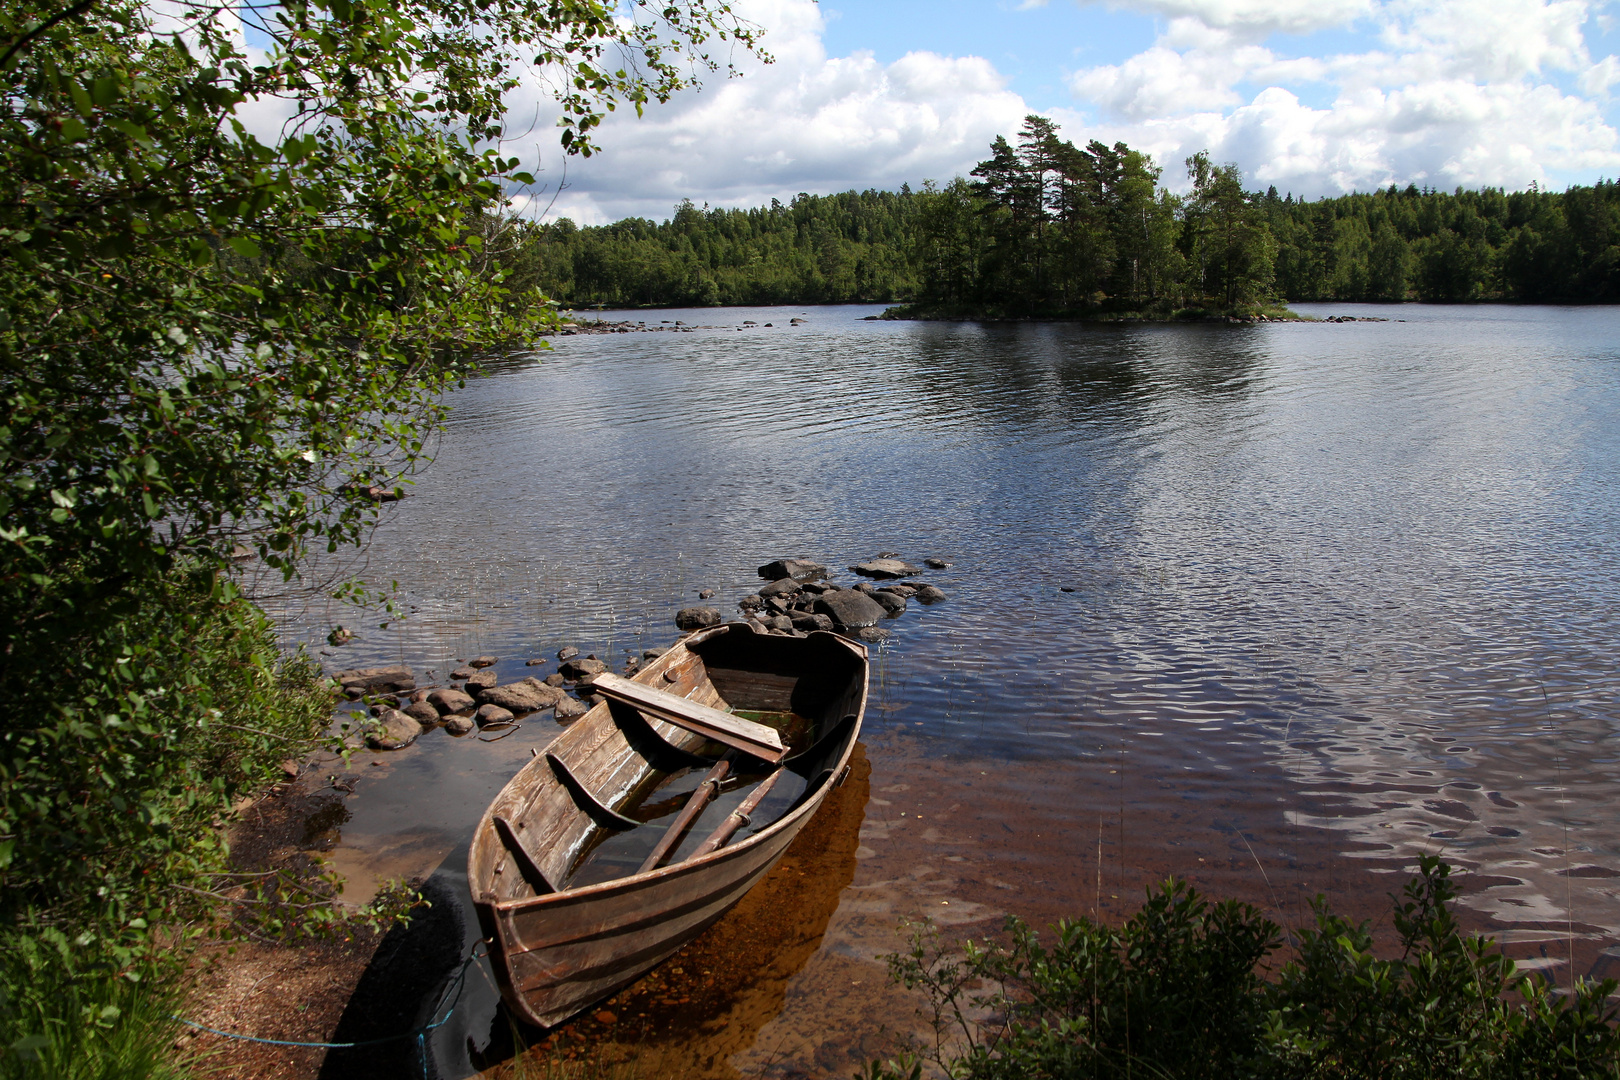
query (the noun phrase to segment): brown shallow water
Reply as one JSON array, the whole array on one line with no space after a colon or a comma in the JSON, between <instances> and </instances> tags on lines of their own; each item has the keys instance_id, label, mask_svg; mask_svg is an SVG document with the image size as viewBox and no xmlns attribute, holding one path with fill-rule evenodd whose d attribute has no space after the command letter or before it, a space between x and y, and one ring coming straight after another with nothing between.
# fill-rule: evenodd
<instances>
[{"instance_id":1,"label":"brown shallow water","mask_svg":"<svg viewBox=\"0 0 1620 1080\"><path fill-rule=\"evenodd\" d=\"M1252 327L989 327L862 323L866 309L809 309L804 327L567 339L539 361L512 361L467 387L416 496L393 509L357 570L377 582L397 581L410 615L323 659L335 666L401 661L442 673L461 657L499 654L502 680L550 671L522 665L569 643L610 660L672 638L671 613L708 586L724 610L756 585L755 564L800 553L841 567L884 550L952 558L951 570L927 574L951 599L903 614L876 660L864 750L871 772L751 899L601 1025L588 1021L545 1052L621 1054L630 1046L710 1074L841 1075L918 1029L912 1002L886 986L878 956L898 945L898 919L925 914L968 933L992 932L1006 912L1040 923L1079 913L1122 916L1149 883L1173 872L1298 924L1318 890L1347 914L1378 916L1420 852L1441 852L1469 873L1467 917L1558 978L1620 967L1620 778L1616 752L1616 605L1620 598L1620 316L1606 309L1399 308L1375 311L1407 322ZM380 877L454 873L468 832L492 794L557 728L541 716L495 744L431 733L405 752L356 757L354 791L329 853L360 899ZM503 1028L487 990L435 1052L446 1075L502 1068ZM352 613L292 596L273 600L290 639L317 641ZM636 318L785 323L792 310L637 314ZM677 1038L657 1025L695 1008L704 1018Z\"/></svg>"}]
</instances>

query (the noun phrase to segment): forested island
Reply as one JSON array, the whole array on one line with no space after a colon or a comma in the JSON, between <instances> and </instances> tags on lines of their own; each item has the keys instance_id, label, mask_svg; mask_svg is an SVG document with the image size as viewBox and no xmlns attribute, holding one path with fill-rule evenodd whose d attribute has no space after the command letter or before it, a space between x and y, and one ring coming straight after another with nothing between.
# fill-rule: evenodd
<instances>
[{"instance_id":1,"label":"forested island","mask_svg":"<svg viewBox=\"0 0 1620 1080\"><path fill-rule=\"evenodd\" d=\"M632 217L606 226L580 227L569 220L521 225L502 259L520 291L535 287L564 305L622 307L866 302L905 303L913 313L1022 316L1260 309L1277 301L1487 301L1607 303L1620 299L1620 191L1612 180L1554 191L1462 190L1447 193L1411 185L1317 200L1245 190L1240 170L1197 155L1186 162L1192 185L1185 196L1166 189L1159 166L1123 144L1074 146L1046 118L1031 116L1013 140L999 136L970 177L899 190L810 195L753 209L700 208L684 200L665 223Z\"/></svg>"}]
</instances>

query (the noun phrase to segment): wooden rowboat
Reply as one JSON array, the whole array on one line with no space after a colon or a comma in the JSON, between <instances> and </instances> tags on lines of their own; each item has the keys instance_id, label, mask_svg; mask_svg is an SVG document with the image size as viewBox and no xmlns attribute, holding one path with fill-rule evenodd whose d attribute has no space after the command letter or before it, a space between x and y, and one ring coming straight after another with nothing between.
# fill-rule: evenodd
<instances>
[{"instance_id":1,"label":"wooden rowboat","mask_svg":"<svg viewBox=\"0 0 1620 1080\"><path fill-rule=\"evenodd\" d=\"M637 979L716 921L770 870L834 785L843 782L865 712L868 668L866 647L835 634L817 631L804 638L765 635L740 622L693 633L628 680L598 675L595 688L604 698L518 773L496 797L480 821L469 855L469 885L505 1001L513 1014L542 1027L553 1026Z\"/></svg>"}]
</instances>

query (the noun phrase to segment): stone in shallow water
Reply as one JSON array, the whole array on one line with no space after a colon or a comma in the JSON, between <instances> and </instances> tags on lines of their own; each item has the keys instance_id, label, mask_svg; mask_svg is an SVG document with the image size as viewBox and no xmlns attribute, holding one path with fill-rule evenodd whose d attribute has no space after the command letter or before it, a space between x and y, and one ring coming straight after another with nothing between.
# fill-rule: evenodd
<instances>
[{"instance_id":1,"label":"stone in shallow water","mask_svg":"<svg viewBox=\"0 0 1620 1080\"><path fill-rule=\"evenodd\" d=\"M564 646L557 651L557 659L560 661L566 661L578 656L579 652L578 648L571 646Z\"/></svg>"},{"instance_id":2,"label":"stone in shallow water","mask_svg":"<svg viewBox=\"0 0 1620 1080\"><path fill-rule=\"evenodd\" d=\"M878 590L869 594L871 598L882 606L889 617L896 617L904 612L907 607L905 598L884 590Z\"/></svg>"},{"instance_id":3,"label":"stone in shallow water","mask_svg":"<svg viewBox=\"0 0 1620 1080\"><path fill-rule=\"evenodd\" d=\"M923 585L916 592L915 599L927 606L947 599L946 594L936 586L930 585Z\"/></svg>"},{"instance_id":4,"label":"stone in shallow water","mask_svg":"<svg viewBox=\"0 0 1620 1080\"><path fill-rule=\"evenodd\" d=\"M573 659L561 665L559 673L566 679L575 680L583 679L593 675L603 673L606 669L606 664L592 656L583 658Z\"/></svg>"},{"instance_id":5,"label":"stone in shallow water","mask_svg":"<svg viewBox=\"0 0 1620 1080\"><path fill-rule=\"evenodd\" d=\"M889 579L905 577L921 573L922 569L898 559L886 558L878 558L850 567L852 571L863 576L880 579Z\"/></svg>"},{"instance_id":6,"label":"stone in shallow water","mask_svg":"<svg viewBox=\"0 0 1620 1080\"><path fill-rule=\"evenodd\" d=\"M454 715L444 719L444 730L453 736L462 736L472 731L475 725L472 717L463 715Z\"/></svg>"},{"instance_id":7,"label":"stone in shallow water","mask_svg":"<svg viewBox=\"0 0 1620 1080\"><path fill-rule=\"evenodd\" d=\"M874 626L860 627L854 634L861 641L872 643L880 643L887 640L891 637L891 632L884 628Z\"/></svg>"},{"instance_id":8,"label":"stone in shallow water","mask_svg":"<svg viewBox=\"0 0 1620 1080\"><path fill-rule=\"evenodd\" d=\"M497 684L498 675L492 670L484 669L468 677L464 688L465 692L477 698L482 691L492 688Z\"/></svg>"},{"instance_id":9,"label":"stone in shallow water","mask_svg":"<svg viewBox=\"0 0 1620 1080\"><path fill-rule=\"evenodd\" d=\"M476 668L484 668L494 666L498 661L498 657L488 655L484 655L476 658L469 662L469 666Z\"/></svg>"},{"instance_id":10,"label":"stone in shallow water","mask_svg":"<svg viewBox=\"0 0 1620 1080\"><path fill-rule=\"evenodd\" d=\"M797 581L788 577L784 577L760 588L758 595L768 600L774 598L791 596L800 592L803 586Z\"/></svg>"},{"instance_id":11,"label":"stone in shallow water","mask_svg":"<svg viewBox=\"0 0 1620 1080\"><path fill-rule=\"evenodd\" d=\"M512 722L515 718L511 711L493 704L485 704L478 709L473 718L480 728L495 725L502 725Z\"/></svg>"},{"instance_id":12,"label":"stone in shallow water","mask_svg":"<svg viewBox=\"0 0 1620 1080\"><path fill-rule=\"evenodd\" d=\"M768 563L758 568L758 575L765 580L776 581L786 577L801 581L810 580L824 576L828 567L812 561L798 558L781 558Z\"/></svg>"},{"instance_id":13,"label":"stone in shallow water","mask_svg":"<svg viewBox=\"0 0 1620 1080\"><path fill-rule=\"evenodd\" d=\"M440 714L436 707L425 701L412 703L401 710L406 715L410 716L425 725L436 724L439 720Z\"/></svg>"},{"instance_id":14,"label":"stone in shallow water","mask_svg":"<svg viewBox=\"0 0 1620 1080\"><path fill-rule=\"evenodd\" d=\"M688 607L676 612L675 623L679 629L690 631L717 625L722 621L722 615L718 610L711 607Z\"/></svg>"},{"instance_id":15,"label":"stone in shallow water","mask_svg":"<svg viewBox=\"0 0 1620 1080\"><path fill-rule=\"evenodd\" d=\"M516 683L493 687L482 692L479 699L486 704L491 704L515 712L529 712L552 707L563 695L563 691L531 677Z\"/></svg>"},{"instance_id":16,"label":"stone in shallow water","mask_svg":"<svg viewBox=\"0 0 1620 1080\"><path fill-rule=\"evenodd\" d=\"M476 703L471 696L461 691L447 688L432 691L428 696L428 702L436 707L441 714L455 713L472 709Z\"/></svg>"},{"instance_id":17,"label":"stone in shallow water","mask_svg":"<svg viewBox=\"0 0 1620 1080\"><path fill-rule=\"evenodd\" d=\"M588 711L587 706L573 697L564 695L558 702L554 708L554 716L557 721L565 723L577 719Z\"/></svg>"},{"instance_id":18,"label":"stone in shallow water","mask_svg":"<svg viewBox=\"0 0 1620 1080\"><path fill-rule=\"evenodd\" d=\"M376 727L366 735L366 744L373 749L388 750L400 749L410 745L421 735L423 728L418 720L398 710L388 709L380 716Z\"/></svg>"},{"instance_id":19,"label":"stone in shallow water","mask_svg":"<svg viewBox=\"0 0 1620 1080\"><path fill-rule=\"evenodd\" d=\"M933 557L923 559L925 566L934 569L948 569L954 566L952 562L943 558Z\"/></svg>"},{"instance_id":20,"label":"stone in shallow water","mask_svg":"<svg viewBox=\"0 0 1620 1080\"><path fill-rule=\"evenodd\" d=\"M815 612L830 617L833 622L844 628L856 628L873 625L886 616L886 610L876 601L863 593L853 590L842 590L835 593L824 594L816 601Z\"/></svg>"}]
</instances>

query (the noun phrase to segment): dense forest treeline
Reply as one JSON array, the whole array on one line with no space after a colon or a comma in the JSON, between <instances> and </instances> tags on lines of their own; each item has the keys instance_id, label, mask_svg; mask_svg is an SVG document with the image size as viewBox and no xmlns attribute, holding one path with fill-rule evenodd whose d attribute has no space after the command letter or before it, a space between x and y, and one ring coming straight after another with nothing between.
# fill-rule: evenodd
<instances>
[{"instance_id":1,"label":"dense forest treeline","mask_svg":"<svg viewBox=\"0 0 1620 1080\"><path fill-rule=\"evenodd\" d=\"M1202 153L1186 161L1192 190L1181 196L1161 185L1161 171L1147 156L1122 144L1075 147L1046 119L1031 115L1013 141L999 137L970 177L913 189L809 195L755 209L713 209L682 202L663 224L635 217L604 226L580 227L566 219L543 225L523 223L504 260L518 288L537 286L564 305L643 306L914 301L924 308L1014 312L1245 307L1279 300L1609 302L1620 300L1620 186L1609 180L1560 192L1398 188L1313 200L1246 191L1236 166L1212 164Z\"/></svg>"}]
</instances>

